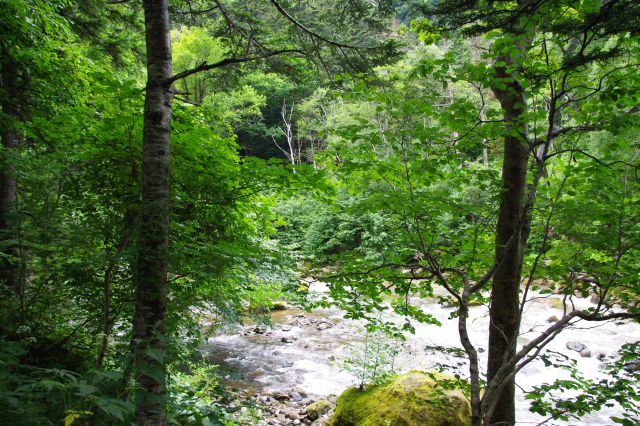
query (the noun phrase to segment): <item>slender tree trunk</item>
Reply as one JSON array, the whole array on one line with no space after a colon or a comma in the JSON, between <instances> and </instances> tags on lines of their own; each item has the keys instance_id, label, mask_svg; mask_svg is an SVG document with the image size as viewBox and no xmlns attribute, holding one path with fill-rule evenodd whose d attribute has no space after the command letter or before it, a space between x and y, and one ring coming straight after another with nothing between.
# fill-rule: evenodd
<instances>
[{"instance_id":1,"label":"slender tree trunk","mask_svg":"<svg viewBox=\"0 0 640 426\"><path fill-rule=\"evenodd\" d=\"M519 329L519 293L522 264L521 224L523 203L525 189L529 148L521 136L507 136L505 140L502 176L503 189L500 206L496 234L495 259L500 265L494 273L490 311L489 354L488 360L487 377L489 382L504 363L515 355ZM489 424L511 425L515 423L515 380L511 379L504 386L500 397L500 401L491 418Z\"/></svg>"},{"instance_id":2,"label":"slender tree trunk","mask_svg":"<svg viewBox=\"0 0 640 426\"><path fill-rule=\"evenodd\" d=\"M491 297L487 378L490 383L501 367L515 356L520 323L519 296L523 257L523 214L530 147L527 142L528 126L527 127L525 90L518 81L519 75L519 55L497 57L497 61L506 65L496 67L495 77L504 84L503 88L493 88L494 93L501 105L506 126L505 130L502 175L502 190L496 231L495 250L495 261L499 266L494 273ZM515 425L515 376L501 384L501 391L498 404L485 422L491 425ZM520 55L524 55L531 45L532 28L514 28L514 39ZM520 0L519 4L522 9L528 7L530 0Z\"/></svg>"},{"instance_id":3,"label":"slender tree trunk","mask_svg":"<svg viewBox=\"0 0 640 426\"><path fill-rule=\"evenodd\" d=\"M126 198L128 202L124 217L123 232L116 248L116 252L110 257L107 251L108 263L104 273L103 284L103 306L102 339L101 348L96 363L96 368L101 370L108 348L109 339L114 321L111 317L111 284L113 272L118 262L118 258L129 245L134 236L138 221L138 217L140 206L132 201L132 199L138 200L138 194L134 192L131 196ZM131 159L130 175L133 182L137 182L139 177L138 166L135 159ZM131 134L129 134L129 142L131 142Z\"/></svg>"},{"instance_id":4,"label":"slender tree trunk","mask_svg":"<svg viewBox=\"0 0 640 426\"><path fill-rule=\"evenodd\" d=\"M169 225L168 221L169 199L170 120L173 97L171 85L167 83L172 75L168 9L167 0L144 0L147 64L147 81L144 116L142 171L143 175L142 190L141 223L138 252L134 330L135 346L134 351L135 375L138 388L136 394L136 417L139 425L166 425L166 417L164 400L166 380L165 355L166 336L165 331Z\"/></svg>"},{"instance_id":5,"label":"slender tree trunk","mask_svg":"<svg viewBox=\"0 0 640 426\"><path fill-rule=\"evenodd\" d=\"M96 368L101 370L109 345L109 339L113 323L113 318L111 318L111 283L114 270L118 264L118 258L127 247L134 231L134 224L135 213L132 209L128 209L125 215L125 224L122 237L112 258L108 260L108 265L105 271L103 281L103 311L101 348L96 361Z\"/></svg>"},{"instance_id":6,"label":"slender tree trunk","mask_svg":"<svg viewBox=\"0 0 640 426\"><path fill-rule=\"evenodd\" d=\"M19 95L17 65L9 52L3 49L2 54L2 87L6 97L2 103L2 111L5 116L5 121L2 127L2 153L0 159L0 283L4 284L20 297L21 293L19 266L19 255L15 225L15 219L17 196L17 188L14 165L14 157L19 141L16 123L19 119L18 108Z\"/></svg>"}]
</instances>

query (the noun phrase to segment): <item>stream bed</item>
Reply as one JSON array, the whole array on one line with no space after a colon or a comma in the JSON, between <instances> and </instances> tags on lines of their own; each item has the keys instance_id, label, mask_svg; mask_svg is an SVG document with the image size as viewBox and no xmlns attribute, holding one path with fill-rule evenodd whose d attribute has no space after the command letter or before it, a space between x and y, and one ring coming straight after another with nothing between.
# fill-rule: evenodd
<instances>
[{"instance_id":1,"label":"stream bed","mask_svg":"<svg viewBox=\"0 0 640 426\"><path fill-rule=\"evenodd\" d=\"M296 309L272 311L270 327L255 324L221 330L202 350L214 364L218 364L227 384L249 394L262 395L303 395L294 405L303 407L305 403L324 398L333 399L357 380L339 366L353 345L363 341L366 335L362 322L343 318L343 312L335 307L307 312ZM462 373L466 372L466 361L456 353L439 351L438 347L461 347L457 330L457 319L449 319L452 308L445 308L433 301L416 301L417 304L440 321L442 326L416 324L416 333L408 336L405 342L396 342L403 347L395 362L396 371L400 373L414 369L433 370L436 365L461 365ZM565 330L550 343L547 348L575 360L579 369L587 378L596 379L602 376L601 359L615 353L622 344L637 340L640 335L640 325L631 323L621 325L610 322L598 325L584 324ZM568 378L568 372L547 366L538 358L522 370L516 378L518 387L516 404L518 425L539 424L547 419L529 411L530 402L525 399L523 390L560 378ZM539 298L527 304L524 312L519 347L532 339L556 317L562 317L560 298L553 296L548 298ZM488 310L486 306L470 307L468 326L471 339L477 348L485 348L488 340ZM609 407L580 419L567 422L547 421L546 425L611 425L610 417L619 413L619 407ZM324 284L315 281L310 287L310 293L320 294L326 292ZM573 301L578 309L594 306L586 299L578 299ZM269 422L264 424L302 424L288 417L286 420ZM566 348L576 342L586 347L586 353ZM480 349L480 366L486 365L486 351ZM322 424L322 418L312 424Z\"/></svg>"}]
</instances>

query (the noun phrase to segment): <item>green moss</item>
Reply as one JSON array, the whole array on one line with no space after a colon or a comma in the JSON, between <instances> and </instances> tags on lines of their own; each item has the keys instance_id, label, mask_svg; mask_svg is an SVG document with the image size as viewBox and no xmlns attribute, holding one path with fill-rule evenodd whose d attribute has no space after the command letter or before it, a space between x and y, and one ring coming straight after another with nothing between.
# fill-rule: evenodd
<instances>
[{"instance_id":1,"label":"green moss","mask_svg":"<svg viewBox=\"0 0 640 426\"><path fill-rule=\"evenodd\" d=\"M547 300L550 306L557 309L562 309L564 308L564 304L563 300L557 298L551 297L552 298L548 298Z\"/></svg>"},{"instance_id":2,"label":"green moss","mask_svg":"<svg viewBox=\"0 0 640 426\"><path fill-rule=\"evenodd\" d=\"M306 407L308 417L312 420L316 420L321 416L329 411L331 406L329 402L325 400L320 400L313 403Z\"/></svg>"},{"instance_id":3,"label":"green moss","mask_svg":"<svg viewBox=\"0 0 640 426\"><path fill-rule=\"evenodd\" d=\"M271 310L285 310L289 309L289 307L286 302L282 301L274 301L272 305Z\"/></svg>"},{"instance_id":4,"label":"green moss","mask_svg":"<svg viewBox=\"0 0 640 426\"><path fill-rule=\"evenodd\" d=\"M334 414L327 426L381 426L385 425L400 426L465 426L471 423L471 411L469 402L459 390L452 390L450 384L457 380L451 377L439 374L429 374L419 371L412 371L394 379L386 384L381 385L362 391L352 388L345 391L338 399ZM450 386L443 386L439 383L446 383Z\"/></svg>"}]
</instances>

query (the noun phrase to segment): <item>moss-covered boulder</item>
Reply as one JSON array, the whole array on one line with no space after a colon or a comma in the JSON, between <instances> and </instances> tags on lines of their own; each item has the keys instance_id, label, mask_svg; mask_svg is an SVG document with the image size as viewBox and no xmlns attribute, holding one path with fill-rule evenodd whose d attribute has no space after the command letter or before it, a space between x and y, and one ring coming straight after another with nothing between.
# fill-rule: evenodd
<instances>
[{"instance_id":1,"label":"moss-covered boulder","mask_svg":"<svg viewBox=\"0 0 640 426\"><path fill-rule=\"evenodd\" d=\"M272 303L271 310L277 311L284 310L290 309L289 308L288 304L284 301L275 301Z\"/></svg>"},{"instance_id":2,"label":"moss-covered boulder","mask_svg":"<svg viewBox=\"0 0 640 426\"><path fill-rule=\"evenodd\" d=\"M402 426L466 426L471 424L471 410L469 402L459 390L451 390L451 384L457 380L451 377L439 374L430 374L419 371L412 371L397 377L388 383L370 388L364 391L353 388L347 390L341 394L337 401L335 412L327 426L381 426L385 425ZM442 386L446 382L448 386Z\"/></svg>"},{"instance_id":3,"label":"moss-covered boulder","mask_svg":"<svg viewBox=\"0 0 640 426\"><path fill-rule=\"evenodd\" d=\"M311 404L306 407L306 411L309 419L314 420L318 419L321 416L329 412L331 408L331 404L326 400L320 400Z\"/></svg>"}]
</instances>

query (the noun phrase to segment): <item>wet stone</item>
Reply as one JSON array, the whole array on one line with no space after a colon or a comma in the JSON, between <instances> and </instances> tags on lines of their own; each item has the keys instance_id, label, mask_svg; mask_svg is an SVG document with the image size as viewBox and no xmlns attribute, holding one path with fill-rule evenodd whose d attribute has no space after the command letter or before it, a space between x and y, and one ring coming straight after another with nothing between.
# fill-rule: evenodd
<instances>
[{"instance_id":1,"label":"wet stone","mask_svg":"<svg viewBox=\"0 0 640 426\"><path fill-rule=\"evenodd\" d=\"M321 331L324 330L328 329L334 326L331 323L323 322L319 324L318 323L317 329Z\"/></svg>"},{"instance_id":2,"label":"wet stone","mask_svg":"<svg viewBox=\"0 0 640 426\"><path fill-rule=\"evenodd\" d=\"M281 392L275 392L272 397L278 401L286 401L290 400L290 396L288 394ZM281 411L279 410L275 410L277 411L276 415L277 414Z\"/></svg>"},{"instance_id":3,"label":"wet stone","mask_svg":"<svg viewBox=\"0 0 640 426\"><path fill-rule=\"evenodd\" d=\"M567 349L572 350L578 352L580 352L588 348L581 342L574 341L570 341L566 343L566 345Z\"/></svg>"},{"instance_id":4,"label":"wet stone","mask_svg":"<svg viewBox=\"0 0 640 426\"><path fill-rule=\"evenodd\" d=\"M295 389L294 387L294 392L298 393L302 398L307 398L308 396L307 392L300 388L296 387Z\"/></svg>"}]
</instances>

